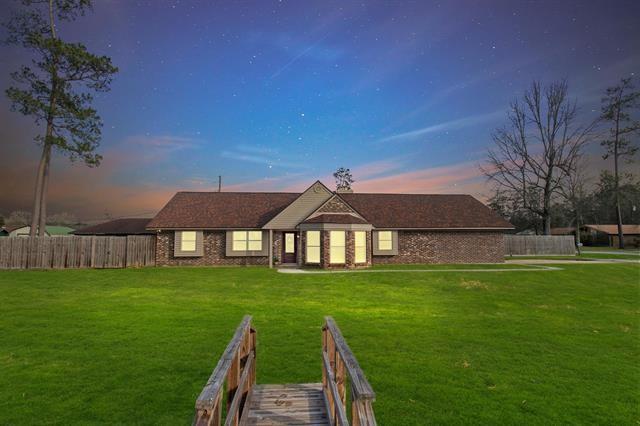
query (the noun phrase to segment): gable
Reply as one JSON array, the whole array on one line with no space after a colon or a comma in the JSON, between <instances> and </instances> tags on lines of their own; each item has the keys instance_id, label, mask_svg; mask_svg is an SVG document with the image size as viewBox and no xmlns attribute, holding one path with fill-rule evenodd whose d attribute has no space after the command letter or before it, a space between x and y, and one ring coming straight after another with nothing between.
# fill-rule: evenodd
<instances>
[{"instance_id":1,"label":"gable","mask_svg":"<svg viewBox=\"0 0 640 426\"><path fill-rule=\"evenodd\" d=\"M357 214L354 209L338 196L336 194L330 199L315 212L313 213L346 213Z\"/></svg>"},{"instance_id":2,"label":"gable","mask_svg":"<svg viewBox=\"0 0 640 426\"><path fill-rule=\"evenodd\" d=\"M320 181L316 181L296 199L266 224L264 225L264 229L294 229L298 224L304 220L320 206L324 204L332 196L332 192L323 185Z\"/></svg>"},{"instance_id":3,"label":"gable","mask_svg":"<svg viewBox=\"0 0 640 426\"><path fill-rule=\"evenodd\" d=\"M311 223L318 217L322 216L327 221L331 221L330 216L341 216L341 220L347 220L346 216L362 219L364 223L367 223L366 219L364 218L344 200L339 195L335 194L321 205L307 217L305 222ZM358 222L349 222L353 224Z\"/></svg>"}]
</instances>

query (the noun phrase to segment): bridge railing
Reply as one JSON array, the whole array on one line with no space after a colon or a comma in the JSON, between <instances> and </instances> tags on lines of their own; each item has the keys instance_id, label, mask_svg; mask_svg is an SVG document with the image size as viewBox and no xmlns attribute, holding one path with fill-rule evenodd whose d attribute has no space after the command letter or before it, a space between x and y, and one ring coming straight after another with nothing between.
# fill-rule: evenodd
<instances>
[{"instance_id":1,"label":"bridge railing","mask_svg":"<svg viewBox=\"0 0 640 426\"><path fill-rule=\"evenodd\" d=\"M226 426L237 426L242 415L247 398L256 380L256 332L251 326L251 316L247 315L238 327L232 339L228 345L214 370L196 401L193 425L219 426L223 424ZM224 423L222 421L223 410L226 412ZM224 385L226 381L226 392Z\"/></svg>"},{"instance_id":2,"label":"bridge railing","mask_svg":"<svg viewBox=\"0 0 640 426\"><path fill-rule=\"evenodd\" d=\"M357 361L334 320L330 317L325 317L325 323L322 329L322 356L323 360L322 377L323 389L328 412L331 419L331 424L337 425L372 426L376 425L372 404L375 400L375 394ZM350 397L351 411L351 417L350 422L347 413L348 402L346 397ZM350 392L347 396L347 384L349 384Z\"/></svg>"}]
</instances>

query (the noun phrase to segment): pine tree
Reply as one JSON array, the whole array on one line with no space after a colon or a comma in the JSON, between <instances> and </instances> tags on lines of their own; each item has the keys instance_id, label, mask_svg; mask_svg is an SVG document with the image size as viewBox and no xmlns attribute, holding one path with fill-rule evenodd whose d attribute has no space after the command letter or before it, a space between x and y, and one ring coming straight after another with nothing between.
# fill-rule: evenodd
<instances>
[{"instance_id":1,"label":"pine tree","mask_svg":"<svg viewBox=\"0 0 640 426\"><path fill-rule=\"evenodd\" d=\"M52 149L67 156L73 161L79 159L90 167L99 165L101 156L95 152L100 140L102 122L95 109L91 106L93 98L92 92L108 91L113 76L117 71L110 58L91 54L83 44L63 41L58 34L57 22L71 22L91 8L91 0L22 0L22 6L5 25L8 31L8 43L20 46L33 54L31 65L25 65L11 74L15 85L7 89L6 93L12 103L12 110L32 117L36 124L44 127L43 134L38 135L34 140L43 148L37 173L30 236L44 235L46 220L47 190Z\"/></svg>"}]
</instances>

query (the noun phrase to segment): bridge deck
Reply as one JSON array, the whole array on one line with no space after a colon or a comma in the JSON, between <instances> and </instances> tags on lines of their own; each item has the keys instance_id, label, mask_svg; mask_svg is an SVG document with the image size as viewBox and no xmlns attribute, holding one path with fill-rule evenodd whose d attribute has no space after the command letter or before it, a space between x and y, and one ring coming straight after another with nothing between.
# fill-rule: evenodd
<instances>
[{"instance_id":1,"label":"bridge deck","mask_svg":"<svg viewBox=\"0 0 640 426\"><path fill-rule=\"evenodd\" d=\"M241 425L330 425L328 417L321 383L311 383L307 384L285 384L255 385L250 392L246 409L241 421Z\"/></svg>"}]
</instances>

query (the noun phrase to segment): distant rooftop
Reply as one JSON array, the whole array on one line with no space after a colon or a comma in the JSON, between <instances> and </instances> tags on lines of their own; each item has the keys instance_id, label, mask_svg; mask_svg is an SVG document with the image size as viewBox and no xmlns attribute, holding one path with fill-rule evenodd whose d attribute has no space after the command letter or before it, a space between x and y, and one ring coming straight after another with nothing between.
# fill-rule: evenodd
<instances>
[{"instance_id":1,"label":"distant rooftop","mask_svg":"<svg viewBox=\"0 0 640 426\"><path fill-rule=\"evenodd\" d=\"M82 228L72 232L76 235L137 235L154 234L154 232L146 230L146 226L152 220L149 218L122 218Z\"/></svg>"}]
</instances>

